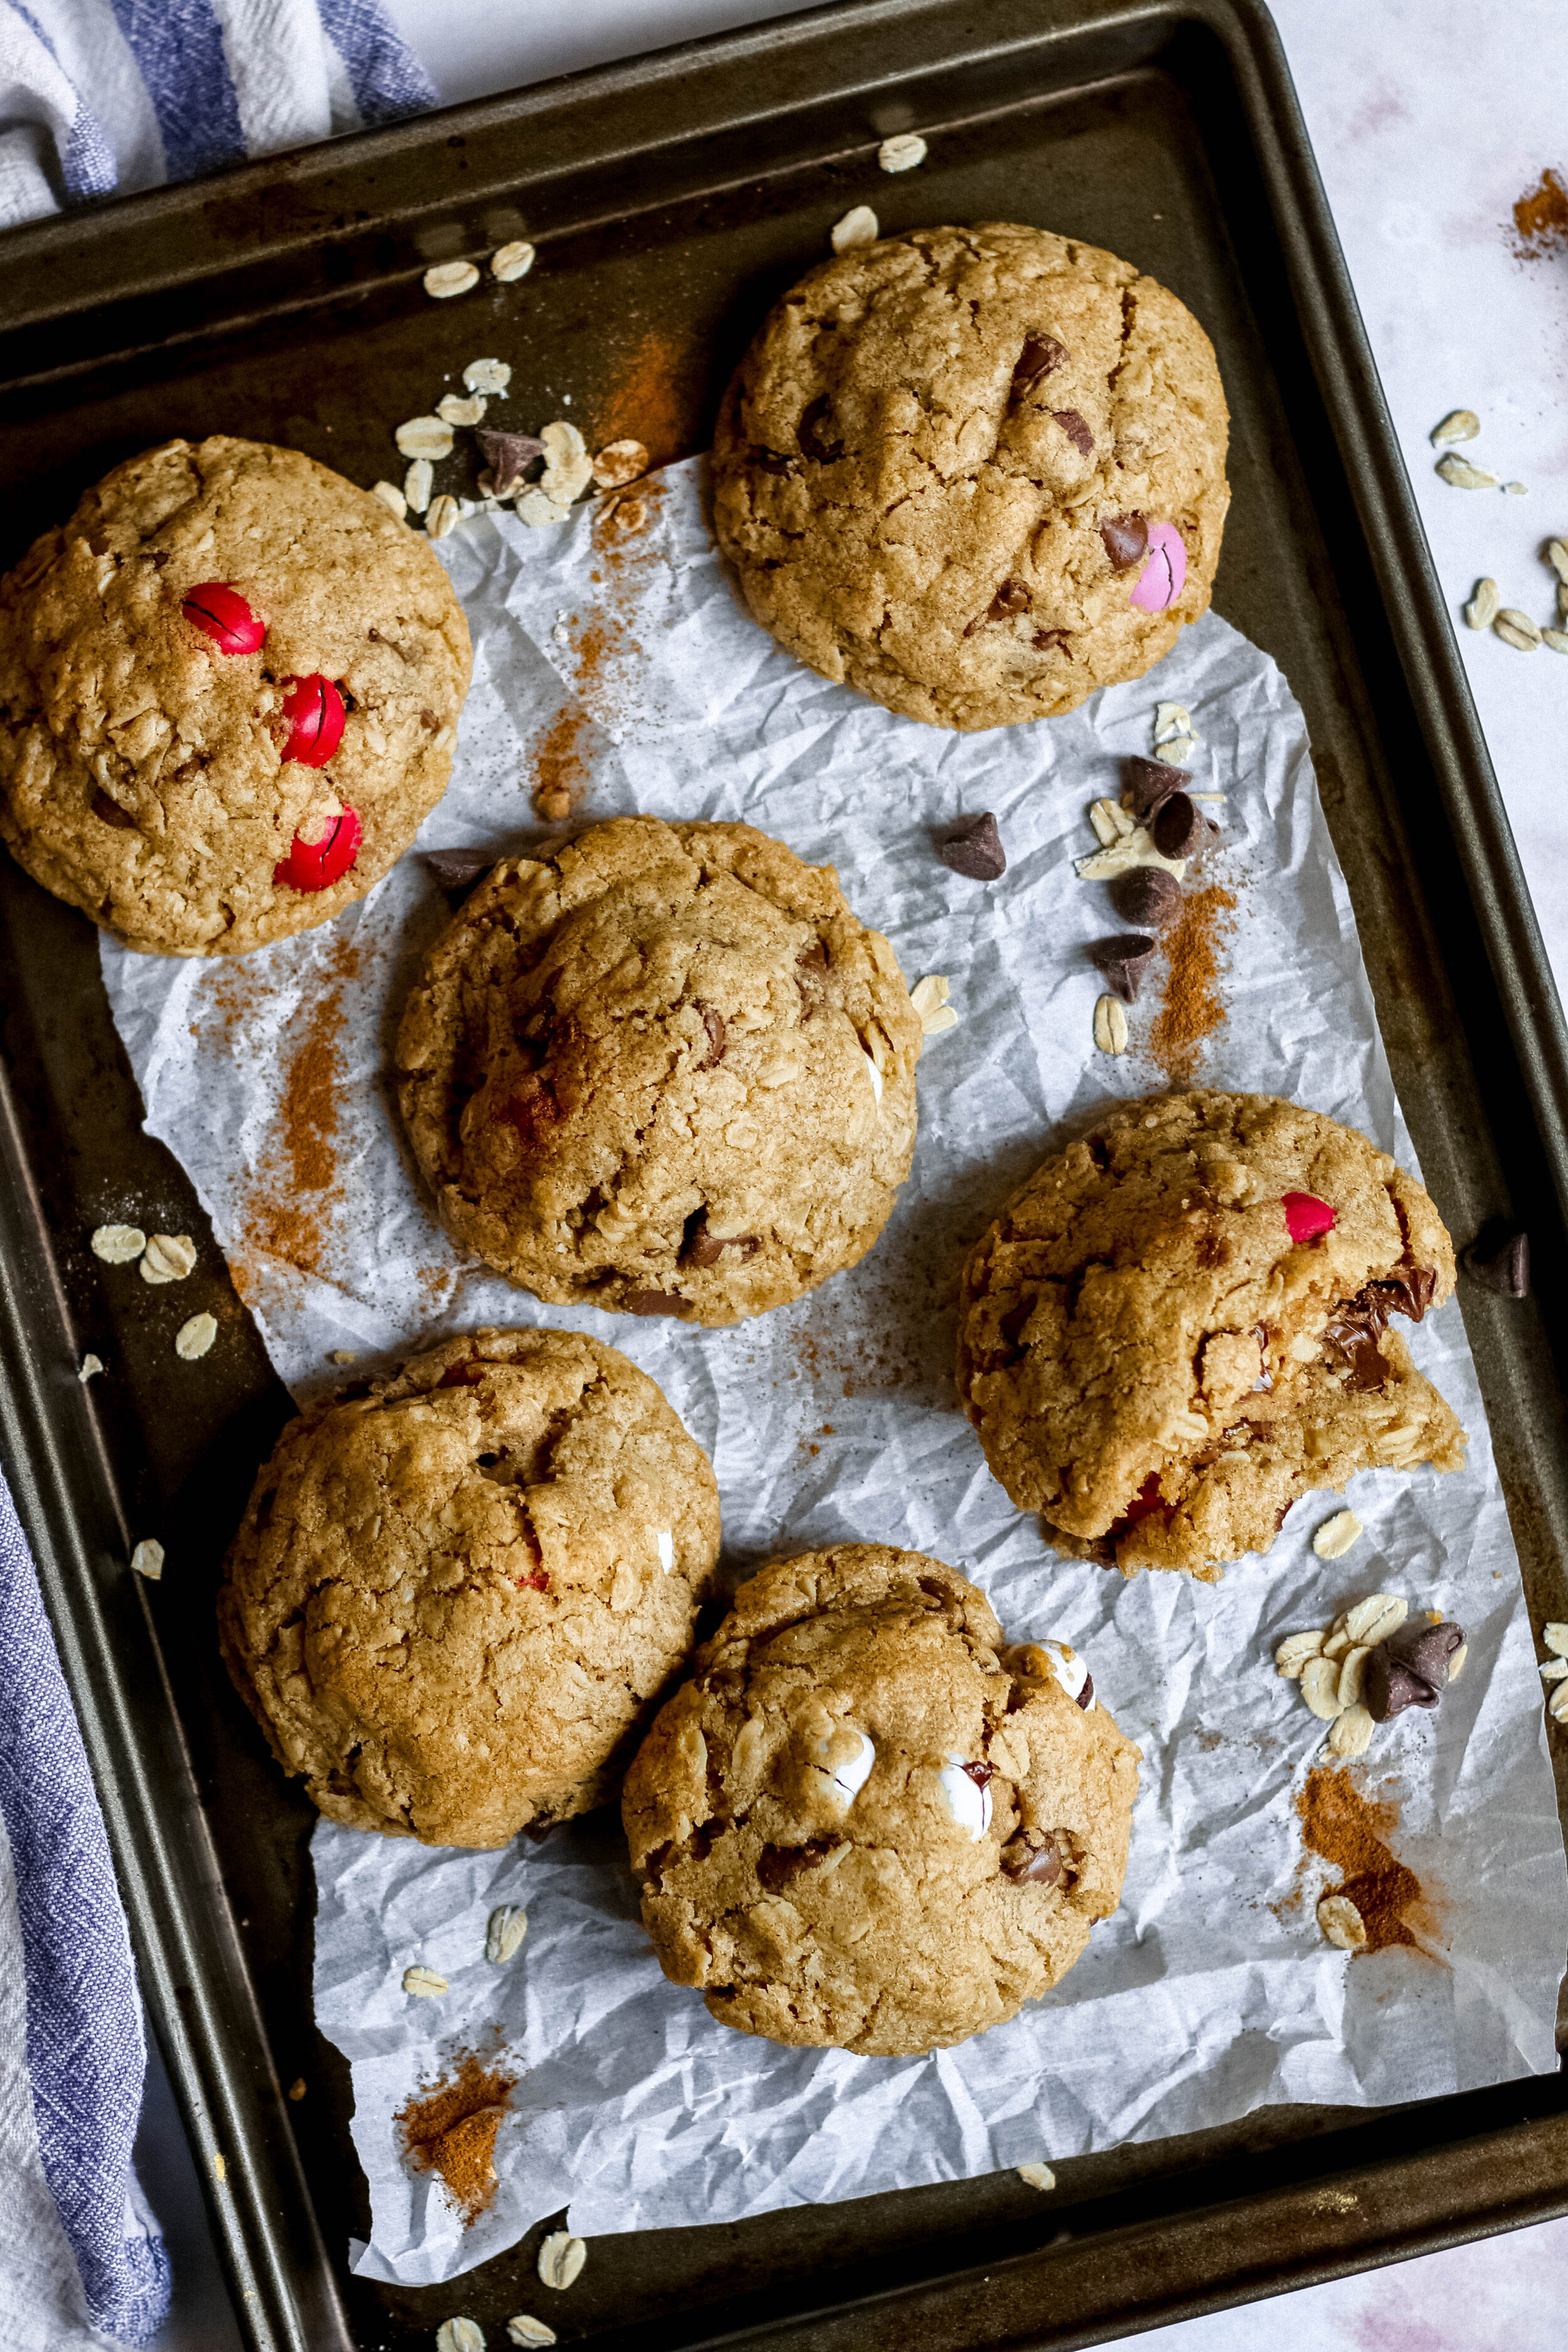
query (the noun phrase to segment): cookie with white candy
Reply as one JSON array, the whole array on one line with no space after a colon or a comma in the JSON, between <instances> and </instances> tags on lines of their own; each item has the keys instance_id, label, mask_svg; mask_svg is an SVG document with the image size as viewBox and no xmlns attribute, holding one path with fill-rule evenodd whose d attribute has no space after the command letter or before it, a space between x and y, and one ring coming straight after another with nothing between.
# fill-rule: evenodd
<instances>
[{"instance_id":1,"label":"cookie with white candy","mask_svg":"<svg viewBox=\"0 0 1568 2352\"><path fill-rule=\"evenodd\" d=\"M1121 1897L1138 1754L1095 1697L1085 1661L1055 1639L1009 1647L985 1598L958 1572L928 1556L874 1545L847 1545L772 1564L741 1588L722 1625L695 1660L693 1677L664 1707L627 1774L622 1807L646 1924L667 1977L702 1990L710 2013L740 2030L786 2042L899 2055L948 2045L1005 2018L1058 1981Z\"/></svg>"}]
</instances>

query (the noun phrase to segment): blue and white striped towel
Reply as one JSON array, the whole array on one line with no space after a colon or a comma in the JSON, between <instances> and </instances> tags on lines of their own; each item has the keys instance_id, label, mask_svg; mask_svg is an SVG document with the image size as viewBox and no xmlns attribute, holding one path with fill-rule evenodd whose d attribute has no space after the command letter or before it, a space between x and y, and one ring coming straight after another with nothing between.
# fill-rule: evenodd
<instances>
[{"instance_id":1,"label":"blue and white striped towel","mask_svg":"<svg viewBox=\"0 0 1568 2352\"><path fill-rule=\"evenodd\" d=\"M130 2162L142 2093L145 2049L130 1941L100 1809L26 1544L4 1476L0 1474L0 2346L50 2351L103 2340L142 2346L157 2332L169 2301L169 2268L156 2223L141 2200Z\"/></svg>"},{"instance_id":2,"label":"blue and white striped towel","mask_svg":"<svg viewBox=\"0 0 1568 2352\"><path fill-rule=\"evenodd\" d=\"M427 74L397 34L379 0L0 0L0 227L43 215L69 205L201 174L237 162L405 116L437 102Z\"/></svg>"}]
</instances>

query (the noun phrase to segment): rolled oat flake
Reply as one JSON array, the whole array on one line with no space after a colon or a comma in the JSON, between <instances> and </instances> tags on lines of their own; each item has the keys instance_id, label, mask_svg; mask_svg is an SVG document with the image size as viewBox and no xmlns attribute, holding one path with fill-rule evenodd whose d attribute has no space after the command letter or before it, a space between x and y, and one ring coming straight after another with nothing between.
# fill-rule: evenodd
<instances>
[{"instance_id":1,"label":"rolled oat flake","mask_svg":"<svg viewBox=\"0 0 1568 2352\"><path fill-rule=\"evenodd\" d=\"M139 1542L132 1552L130 1565L134 1571L151 1580L159 1580L163 1573L165 1558L164 1547L155 1539L147 1538Z\"/></svg>"},{"instance_id":2,"label":"rolled oat flake","mask_svg":"<svg viewBox=\"0 0 1568 2352\"><path fill-rule=\"evenodd\" d=\"M521 1905L508 1904L498 1906L489 1915L484 1955L489 1962L499 1964L509 1961L521 1947L527 1929L527 1915Z\"/></svg>"},{"instance_id":3,"label":"rolled oat flake","mask_svg":"<svg viewBox=\"0 0 1568 2352\"><path fill-rule=\"evenodd\" d=\"M434 299L447 299L466 292L479 283L479 272L476 266L468 261L455 261L437 265L426 270L423 279L425 290Z\"/></svg>"},{"instance_id":4,"label":"rolled oat flake","mask_svg":"<svg viewBox=\"0 0 1568 2352\"><path fill-rule=\"evenodd\" d=\"M507 2321L508 2336L512 2344L521 2347L552 2347L557 2341L556 2333L541 2320L530 2314L518 2314Z\"/></svg>"},{"instance_id":5,"label":"rolled oat flake","mask_svg":"<svg viewBox=\"0 0 1568 2352\"><path fill-rule=\"evenodd\" d=\"M96 1229L90 1236L90 1246L94 1255L105 1263L117 1265L133 1262L140 1257L147 1244L147 1237L142 1229L129 1225L103 1225Z\"/></svg>"},{"instance_id":6,"label":"rolled oat flake","mask_svg":"<svg viewBox=\"0 0 1568 2352\"><path fill-rule=\"evenodd\" d=\"M537 2265L538 2274L543 2284L559 2292L569 2288L580 2274L585 2263L587 2249L584 2240L566 2231L555 2231L547 2236L540 2246Z\"/></svg>"},{"instance_id":7,"label":"rolled oat flake","mask_svg":"<svg viewBox=\"0 0 1568 2352\"><path fill-rule=\"evenodd\" d=\"M437 2329L436 2337L437 2352L486 2352L486 2337L479 2324L468 2316L455 2316L444 2321Z\"/></svg>"},{"instance_id":8,"label":"rolled oat flake","mask_svg":"<svg viewBox=\"0 0 1568 2352\"><path fill-rule=\"evenodd\" d=\"M174 1343L175 1352L183 1360L193 1361L205 1357L214 1346L217 1334L216 1319L209 1313L202 1312L189 1318L176 1334Z\"/></svg>"}]
</instances>

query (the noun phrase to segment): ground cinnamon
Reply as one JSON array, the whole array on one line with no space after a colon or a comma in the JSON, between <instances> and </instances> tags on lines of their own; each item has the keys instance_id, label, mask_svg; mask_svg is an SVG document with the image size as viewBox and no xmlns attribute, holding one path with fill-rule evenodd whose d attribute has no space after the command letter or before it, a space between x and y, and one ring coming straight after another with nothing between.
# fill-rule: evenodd
<instances>
[{"instance_id":1,"label":"ground cinnamon","mask_svg":"<svg viewBox=\"0 0 1568 2352\"><path fill-rule=\"evenodd\" d=\"M595 412L595 447L626 436L641 441L648 449L651 467L658 467L689 453L694 445L698 404L695 353L652 330L635 347L618 384Z\"/></svg>"},{"instance_id":2,"label":"ground cinnamon","mask_svg":"<svg viewBox=\"0 0 1568 2352\"><path fill-rule=\"evenodd\" d=\"M1150 1033L1149 1051L1171 1081L1183 1083L1192 1076L1203 1041L1225 1024L1228 1010L1218 987L1224 940L1230 927L1226 919L1237 904L1233 892L1216 884L1186 896L1179 917L1166 937L1168 964L1161 1007Z\"/></svg>"},{"instance_id":3,"label":"ground cinnamon","mask_svg":"<svg viewBox=\"0 0 1568 2352\"><path fill-rule=\"evenodd\" d=\"M577 797L588 781L588 769L578 740L589 717L583 706L569 702L558 712L532 753L535 780L533 801L538 814L548 822L559 822L570 814Z\"/></svg>"},{"instance_id":4,"label":"ground cinnamon","mask_svg":"<svg viewBox=\"0 0 1568 2352\"><path fill-rule=\"evenodd\" d=\"M458 2054L454 2074L406 2102L395 2117L405 2159L416 2169L436 2173L469 2227L492 2202L498 2183L493 2162L498 2133L517 2078L471 2052Z\"/></svg>"},{"instance_id":5,"label":"ground cinnamon","mask_svg":"<svg viewBox=\"0 0 1568 2352\"><path fill-rule=\"evenodd\" d=\"M1568 247L1568 190L1555 170L1544 169L1537 184L1521 196L1512 208L1516 235L1515 252L1524 259Z\"/></svg>"},{"instance_id":6,"label":"ground cinnamon","mask_svg":"<svg viewBox=\"0 0 1568 2352\"><path fill-rule=\"evenodd\" d=\"M1341 1885L1324 1891L1347 1896L1360 1914L1367 1931L1366 1951L1373 1952L1394 1946L1415 1947L1416 1939L1403 1915L1424 1896L1418 1878L1392 1853L1382 1833L1395 1826L1399 1812L1395 1804L1373 1802L1361 1793L1346 1770L1320 1767L1311 1770L1296 1801L1306 1845L1342 1874Z\"/></svg>"}]
</instances>

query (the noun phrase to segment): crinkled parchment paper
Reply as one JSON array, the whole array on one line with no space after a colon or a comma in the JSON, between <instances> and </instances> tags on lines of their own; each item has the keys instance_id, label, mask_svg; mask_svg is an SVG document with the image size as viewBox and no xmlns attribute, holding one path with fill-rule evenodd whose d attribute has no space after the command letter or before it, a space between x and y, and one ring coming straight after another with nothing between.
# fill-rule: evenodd
<instances>
[{"instance_id":1,"label":"crinkled parchment paper","mask_svg":"<svg viewBox=\"0 0 1568 2352\"><path fill-rule=\"evenodd\" d=\"M926 1043L915 1171L870 1258L794 1307L728 1332L544 1307L460 1260L432 1223L400 1150L382 1078L407 964L446 913L416 856L334 924L231 965L103 952L104 975L157 1133L189 1169L281 1374L301 1397L336 1377L328 1351L354 1349L361 1368L479 1320L576 1323L615 1342L657 1377L717 1465L730 1568L847 1538L926 1549L977 1578L1015 1639L1060 1633L1089 1654L1097 1687L1145 1755L1124 1903L1055 1997L958 2049L909 2062L784 2050L728 2032L659 1973L642 1932L611 1815L483 1856L318 1830L317 2017L353 2065L356 2139L374 2202L361 2272L413 2284L456 2275L566 2201L582 2233L733 2219L798 2200L845 2198L1215 2125L1271 2101L1411 2101L1551 2067L1568 1892L1525 1603L1458 1307L1443 1307L1411 1341L1471 1433L1464 1473L1362 1475L1350 1496L1368 1532L1345 1559L1319 1562L1309 1539L1334 1502L1301 1502L1272 1550L1209 1589L1166 1573L1133 1580L1057 1558L990 1476L952 1388L953 1276L963 1251L1067 1120L1164 1081L1146 1052L1163 974L1151 971L1123 1061L1091 1046L1097 980L1080 948L1117 924L1070 861L1094 848L1086 805L1117 788L1117 758L1149 747L1155 696L1184 701L1202 738L1192 772L1222 825L1196 879L1226 882L1237 901L1222 955L1229 1016L1193 1067L1205 1082L1290 1096L1352 1123L1410 1164L1344 886L1320 808L1300 712L1276 667L1215 616L1189 630L1156 675L1051 723L960 737L901 721L800 668L741 612L710 548L691 465L645 492L643 527L616 540L585 511L554 531L479 520L442 544L474 629L479 660L453 783L423 843L515 847L539 837L528 794L542 772L587 777L582 812L745 818L838 871L854 907L890 935L907 975L946 974L961 1024ZM1470 1635L1466 1677L1436 1711L1381 1728L1358 1776L1401 1809L1393 1845L1423 1881L1422 1948L1349 1959L1321 1937L1293 1801L1324 1730L1270 1663L1279 1638L1380 1587L1460 1619ZM492 2211L465 2231L439 2189L401 2168L392 2117L446 2051L495 2029L520 2063ZM932 854L933 832L977 808L997 813L1010 866L991 887L951 875ZM502 1900L527 1905L529 1938L505 1969L483 1959L486 1914ZM405 1997L400 1977L416 1960L450 1979L443 2000Z\"/></svg>"}]
</instances>

